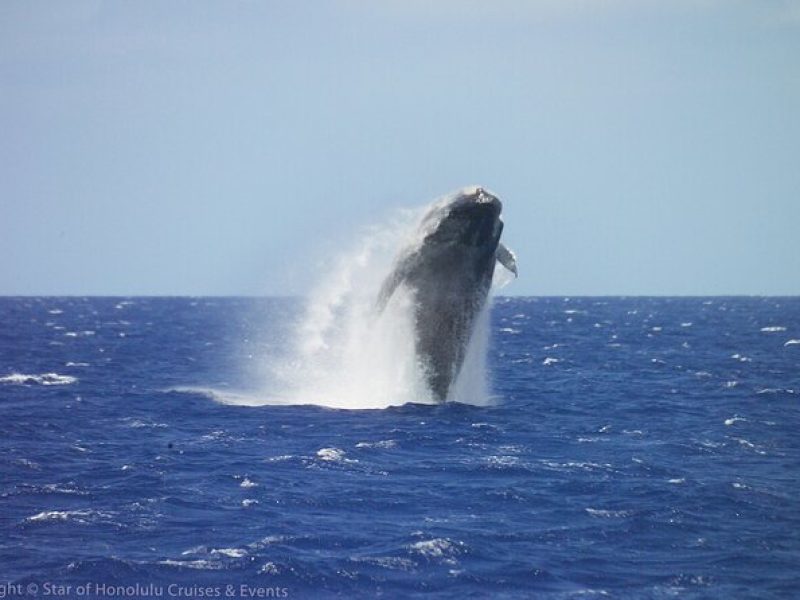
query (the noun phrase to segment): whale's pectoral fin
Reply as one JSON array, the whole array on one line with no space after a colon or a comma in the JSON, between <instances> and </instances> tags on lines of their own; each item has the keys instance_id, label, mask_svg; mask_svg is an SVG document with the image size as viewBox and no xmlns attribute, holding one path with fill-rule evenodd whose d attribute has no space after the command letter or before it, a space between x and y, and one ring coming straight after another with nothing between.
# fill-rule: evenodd
<instances>
[{"instance_id":1,"label":"whale's pectoral fin","mask_svg":"<svg viewBox=\"0 0 800 600\"><path fill-rule=\"evenodd\" d=\"M414 255L406 255L398 259L391 273L383 283L379 292L376 304L376 309L378 313L383 311L397 288L401 285L408 275L409 271L413 268L414 260Z\"/></svg>"},{"instance_id":2,"label":"whale's pectoral fin","mask_svg":"<svg viewBox=\"0 0 800 600\"><path fill-rule=\"evenodd\" d=\"M402 279L399 275L394 273L388 277L380 289L375 307L378 313L381 313L385 308L394 292L401 283Z\"/></svg>"},{"instance_id":3,"label":"whale's pectoral fin","mask_svg":"<svg viewBox=\"0 0 800 600\"><path fill-rule=\"evenodd\" d=\"M499 243L496 252L496 259L505 268L513 273L516 278L518 274L515 254L502 243Z\"/></svg>"}]
</instances>

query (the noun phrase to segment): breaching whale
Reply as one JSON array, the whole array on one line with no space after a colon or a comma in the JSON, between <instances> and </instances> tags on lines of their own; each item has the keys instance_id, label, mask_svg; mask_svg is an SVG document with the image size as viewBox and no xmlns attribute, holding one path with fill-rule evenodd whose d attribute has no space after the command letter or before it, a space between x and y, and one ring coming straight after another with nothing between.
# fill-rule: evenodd
<instances>
[{"instance_id":1,"label":"breaching whale","mask_svg":"<svg viewBox=\"0 0 800 600\"><path fill-rule=\"evenodd\" d=\"M433 397L440 402L446 401L451 387L460 372L476 320L486 302L497 261L517 276L516 260L513 253L500 242L503 226L500 216L503 205L497 197L482 187L471 186L452 193L435 203L422 219L414 242L402 250L396 259L394 267L382 285L378 299L378 309L382 311L400 285L406 287L412 295L416 354Z\"/></svg>"}]
</instances>

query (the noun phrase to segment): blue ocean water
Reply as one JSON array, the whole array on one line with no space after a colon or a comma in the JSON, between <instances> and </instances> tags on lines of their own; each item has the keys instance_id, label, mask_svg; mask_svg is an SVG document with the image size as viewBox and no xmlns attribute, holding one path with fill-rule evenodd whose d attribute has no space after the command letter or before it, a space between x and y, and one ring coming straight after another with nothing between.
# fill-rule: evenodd
<instances>
[{"instance_id":1,"label":"blue ocean water","mask_svg":"<svg viewBox=\"0 0 800 600\"><path fill-rule=\"evenodd\" d=\"M241 389L283 343L301 306L293 299L156 298L0 298L0 588L7 597L43 597L63 590L63 597L203 597L572 598L598 595L616 598L792 598L800 591L800 298L497 298L492 309L489 361L495 406L409 404L380 410L340 410L311 406L236 406L222 404L191 388Z\"/></svg>"}]
</instances>

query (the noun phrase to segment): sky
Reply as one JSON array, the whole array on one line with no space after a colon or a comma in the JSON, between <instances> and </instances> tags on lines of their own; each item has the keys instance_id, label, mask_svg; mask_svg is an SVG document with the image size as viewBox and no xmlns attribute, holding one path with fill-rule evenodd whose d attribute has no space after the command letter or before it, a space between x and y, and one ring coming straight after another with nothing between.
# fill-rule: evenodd
<instances>
[{"instance_id":1,"label":"sky","mask_svg":"<svg viewBox=\"0 0 800 600\"><path fill-rule=\"evenodd\" d=\"M0 5L0 295L297 295L311 290L329 260L370 225L387 219L398 208L421 205L457 187L478 184L493 190L504 202L505 243L516 252L521 277L502 293L521 295L800 295L800 0L457 0L203 1L4 0Z\"/></svg>"}]
</instances>

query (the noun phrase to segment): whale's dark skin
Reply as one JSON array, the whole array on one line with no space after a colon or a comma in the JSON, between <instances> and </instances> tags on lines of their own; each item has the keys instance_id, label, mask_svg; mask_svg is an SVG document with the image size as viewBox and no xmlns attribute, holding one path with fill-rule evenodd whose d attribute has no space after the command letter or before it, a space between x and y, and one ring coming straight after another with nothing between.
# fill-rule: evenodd
<instances>
[{"instance_id":1,"label":"whale's dark skin","mask_svg":"<svg viewBox=\"0 0 800 600\"><path fill-rule=\"evenodd\" d=\"M383 285L378 300L379 307L383 308L400 285L411 291L414 301L414 319L416 351L434 399L440 402L446 401L451 386L460 372L476 319L486 302L497 260L517 274L513 254L499 243L504 224L500 218L502 205L499 199L479 186L456 192L434 206L424 217L420 226L420 240L402 253Z\"/></svg>"}]
</instances>

